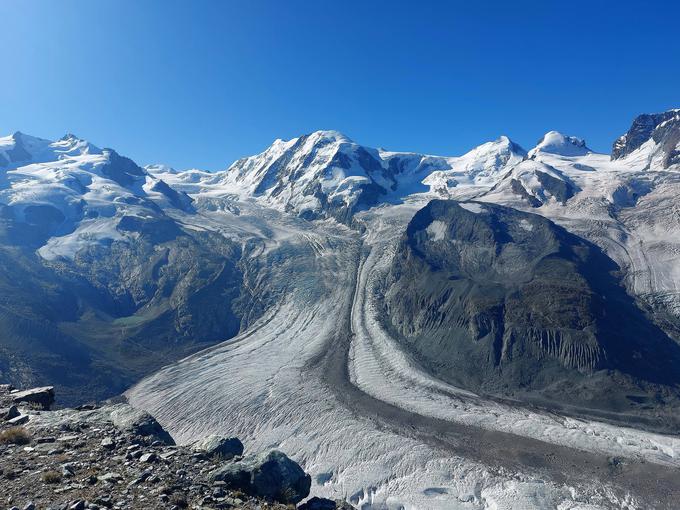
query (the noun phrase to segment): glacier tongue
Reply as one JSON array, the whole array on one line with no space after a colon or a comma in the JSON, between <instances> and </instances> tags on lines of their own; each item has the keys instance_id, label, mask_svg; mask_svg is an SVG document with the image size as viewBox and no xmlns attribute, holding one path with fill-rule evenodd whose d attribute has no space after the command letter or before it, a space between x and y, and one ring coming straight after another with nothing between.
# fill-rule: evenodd
<instances>
[{"instance_id":1,"label":"glacier tongue","mask_svg":"<svg viewBox=\"0 0 680 510\"><path fill-rule=\"evenodd\" d=\"M274 446L293 456L314 476L313 495L347 498L364 508L459 509L506 508L512 509L575 508L645 507L645 482L634 477L656 477L666 484L671 473L662 466L679 466L677 438L514 408L484 399L430 378L377 326L374 285L407 221L423 203L417 201L362 215L368 230L362 236L331 222L311 224L285 219L268 238L270 261L294 260L307 270L292 272L287 266L274 263L266 277L280 303L249 329L231 340L161 370L126 392L132 404L148 410L181 442L188 443L208 433L229 433L241 436L250 452ZM640 475L636 467L616 481L606 477L608 458L624 456L635 466L644 461L647 475ZM565 479L559 464L550 468L550 454L577 467ZM242 223L259 215L257 205L242 204ZM522 451L522 462L511 460Z\"/></svg>"}]
</instances>

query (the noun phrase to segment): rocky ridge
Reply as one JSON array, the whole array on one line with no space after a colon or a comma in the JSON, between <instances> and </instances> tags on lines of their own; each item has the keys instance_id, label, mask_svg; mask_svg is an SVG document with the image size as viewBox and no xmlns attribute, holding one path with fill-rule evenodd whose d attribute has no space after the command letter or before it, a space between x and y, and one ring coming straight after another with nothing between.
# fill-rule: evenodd
<instances>
[{"instance_id":1,"label":"rocky ridge","mask_svg":"<svg viewBox=\"0 0 680 510\"><path fill-rule=\"evenodd\" d=\"M1 509L15 510L156 509L290 509L309 496L311 480L301 467L281 452L273 450L243 457L243 446L237 438L212 435L190 446L179 446L152 416L121 401L49 411L55 396L51 387L20 391L9 385L0 385L0 477ZM306 510L352 509L348 503L312 497L298 508Z\"/></svg>"},{"instance_id":2,"label":"rocky ridge","mask_svg":"<svg viewBox=\"0 0 680 510\"><path fill-rule=\"evenodd\" d=\"M665 168L680 162L678 149L680 120L680 109L674 109L665 112L652 114L643 114L636 117L627 133L618 138L614 143L612 148L611 159L615 160L623 158L643 147L646 143L653 142L664 155L660 167Z\"/></svg>"},{"instance_id":3,"label":"rocky ridge","mask_svg":"<svg viewBox=\"0 0 680 510\"><path fill-rule=\"evenodd\" d=\"M430 372L455 385L474 391L504 392L511 388L516 396L528 388L532 391L525 399L552 404L558 402L618 412L639 406L635 400L641 387L657 395L657 399L677 403L676 393L680 379L677 367L680 356L680 347L648 318L625 291L618 278L616 264L595 246L571 234L544 217L489 203L434 200L414 215L406 230L384 284L384 318L386 326L405 347L415 353ZM670 412L671 429L678 426Z\"/></svg>"}]
</instances>

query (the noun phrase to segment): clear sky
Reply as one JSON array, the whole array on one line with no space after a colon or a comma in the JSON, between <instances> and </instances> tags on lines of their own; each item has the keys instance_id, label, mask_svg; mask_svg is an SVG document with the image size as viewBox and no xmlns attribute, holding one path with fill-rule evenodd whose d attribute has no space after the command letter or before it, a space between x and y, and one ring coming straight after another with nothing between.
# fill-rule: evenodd
<instances>
[{"instance_id":1,"label":"clear sky","mask_svg":"<svg viewBox=\"0 0 680 510\"><path fill-rule=\"evenodd\" d=\"M245 0L241 1L61 0L0 0L0 132L5 135L17 130L52 139L70 131L100 146L111 147L143 164L161 161L179 168L222 169L236 158L260 152L276 138L287 139L319 129L336 129L365 145L446 155L457 155L503 133L529 149L546 130L554 129L585 138L593 149L608 152L614 138L626 130L635 114L680 107L680 2L576 1L349 1Z\"/></svg>"}]
</instances>

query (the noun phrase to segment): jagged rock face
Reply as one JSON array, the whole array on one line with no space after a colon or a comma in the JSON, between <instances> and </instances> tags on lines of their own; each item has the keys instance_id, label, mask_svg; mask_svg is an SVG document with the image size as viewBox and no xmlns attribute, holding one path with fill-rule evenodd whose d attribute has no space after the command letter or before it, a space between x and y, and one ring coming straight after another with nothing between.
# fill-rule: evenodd
<instances>
[{"instance_id":1,"label":"jagged rock face","mask_svg":"<svg viewBox=\"0 0 680 510\"><path fill-rule=\"evenodd\" d=\"M679 347L648 320L627 295L611 273L617 269L613 262L592 245L574 236L542 217L495 205L436 200L414 215L402 240L385 283L385 323L419 359L443 379L468 388L496 393L508 393L521 388L529 388L562 398L580 398L563 394L564 388L583 383L593 374L610 370L655 383L673 385L680 382Z\"/></svg>"},{"instance_id":2,"label":"jagged rock face","mask_svg":"<svg viewBox=\"0 0 680 510\"><path fill-rule=\"evenodd\" d=\"M663 168L668 168L676 165L680 165L680 112L678 112L675 117L659 125L652 134L652 138L655 143L659 145L663 155L661 163Z\"/></svg>"},{"instance_id":3,"label":"jagged rock face","mask_svg":"<svg viewBox=\"0 0 680 510\"><path fill-rule=\"evenodd\" d=\"M385 195L396 182L389 168L384 167L378 151L358 145L340 133L320 131L288 141L278 140L262 154L237 161L218 179L241 187L256 196L263 196L287 210L307 219L313 219L330 216L342 222L349 222L354 211L376 204L380 195Z\"/></svg>"},{"instance_id":4,"label":"jagged rock face","mask_svg":"<svg viewBox=\"0 0 680 510\"><path fill-rule=\"evenodd\" d=\"M680 155L677 148L680 138L680 110L671 110L661 113L639 115L634 121L627 133L623 135L614 142L612 149L611 159L615 160L623 158L635 151L651 139L656 143L661 145L666 155L664 163L664 168L680 162Z\"/></svg>"}]
</instances>

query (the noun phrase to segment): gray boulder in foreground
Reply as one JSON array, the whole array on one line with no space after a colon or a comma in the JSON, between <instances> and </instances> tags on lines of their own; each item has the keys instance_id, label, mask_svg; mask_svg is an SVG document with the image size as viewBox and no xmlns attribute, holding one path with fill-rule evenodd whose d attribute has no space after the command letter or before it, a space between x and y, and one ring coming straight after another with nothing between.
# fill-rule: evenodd
<instances>
[{"instance_id":1,"label":"gray boulder in foreground","mask_svg":"<svg viewBox=\"0 0 680 510\"><path fill-rule=\"evenodd\" d=\"M151 437L164 443L170 445L176 444L169 433L159 424L155 418L145 411L135 408L126 404L116 406L110 415L111 420L114 426L121 430L130 432L136 435Z\"/></svg>"},{"instance_id":2,"label":"gray boulder in foreground","mask_svg":"<svg viewBox=\"0 0 680 510\"><path fill-rule=\"evenodd\" d=\"M226 464L209 474L212 482L219 481L225 482L227 488L234 490L240 490L246 494L284 503L297 503L309 495L311 484L311 477L295 462L279 451L272 450L255 455L248 456L239 461Z\"/></svg>"},{"instance_id":3,"label":"gray boulder in foreground","mask_svg":"<svg viewBox=\"0 0 680 510\"><path fill-rule=\"evenodd\" d=\"M39 405L45 410L49 410L55 399L54 386L47 386L45 387L39 387L12 393L12 398L14 403L31 403Z\"/></svg>"},{"instance_id":4,"label":"gray boulder in foreground","mask_svg":"<svg viewBox=\"0 0 680 510\"><path fill-rule=\"evenodd\" d=\"M194 449L202 452L211 457L219 456L226 460L231 459L236 456L241 456L243 453L244 447L241 441L235 437L227 437L214 434L208 436L194 445Z\"/></svg>"}]
</instances>

